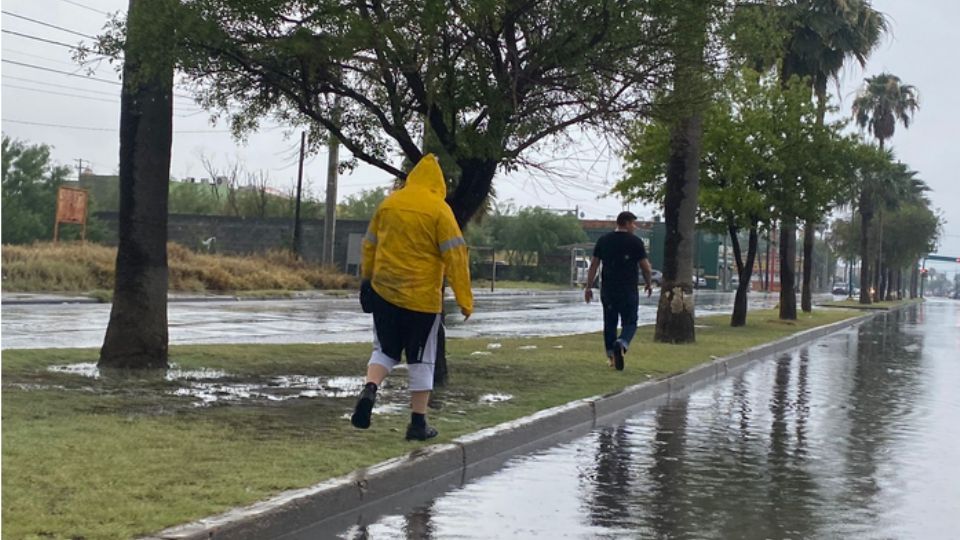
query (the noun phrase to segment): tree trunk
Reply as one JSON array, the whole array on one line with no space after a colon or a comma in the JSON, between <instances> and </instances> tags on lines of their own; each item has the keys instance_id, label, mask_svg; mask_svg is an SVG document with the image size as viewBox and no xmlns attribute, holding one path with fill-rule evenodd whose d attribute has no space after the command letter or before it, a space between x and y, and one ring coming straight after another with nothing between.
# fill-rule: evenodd
<instances>
[{"instance_id":1,"label":"tree trunk","mask_svg":"<svg viewBox=\"0 0 960 540\"><path fill-rule=\"evenodd\" d=\"M874 270L874 280L873 287L874 291L873 298L874 302L884 299L883 292L884 285L883 280L884 275L883 271L884 267L883 260L883 230L884 218L883 205L878 208L878 232L876 244L877 250L876 262Z\"/></svg>"},{"instance_id":2,"label":"tree trunk","mask_svg":"<svg viewBox=\"0 0 960 540\"><path fill-rule=\"evenodd\" d=\"M861 211L860 246L861 265L860 270L860 292L859 303L866 305L871 304L870 287L870 271L869 262L871 258L869 250L869 229L871 224L872 214L868 198L870 196L865 193L861 193L860 207Z\"/></svg>"},{"instance_id":3,"label":"tree trunk","mask_svg":"<svg viewBox=\"0 0 960 540\"><path fill-rule=\"evenodd\" d=\"M452 193L448 193L447 200L461 229L465 229L470 220L485 203L490 192L498 161L491 159L472 158L459 160L457 164L461 169L461 176Z\"/></svg>"},{"instance_id":4,"label":"tree trunk","mask_svg":"<svg viewBox=\"0 0 960 540\"><path fill-rule=\"evenodd\" d=\"M770 286L771 274L770 268L772 235L772 227L767 229L767 236L765 256L765 262L763 272L763 290L766 292L770 292L771 288Z\"/></svg>"},{"instance_id":5,"label":"tree trunk","mask_svg":"<svg viewBox=\"0 0 960 540\"><path fill-rule=\"evenodd\" d=\"M894 299L894 269L887 266L886 271L886 277L884 286L884 290L885 294L884 298L889 301Z\"/></svg>"},{"instance_id":6,"label":"tree trunk","mask_svg":"<svg viewBox=\"0 0 960 540\"><path fill-rule=\"evenodd\" d=\"M876 302L881 300L882 278L883 274L881 261L878 257L874 264L873 289L872 300Z\"/></svg>"},{"instance_id":7,"label":"tree trunk","mask_svg":"<svg viewBox=\"0 0 960 540\"><path fill-rule=\"evenodd\" d=\"M748 249L746 262L742 265L740 263L739 244L736 245L735 251L738 267L739 284L736 292L733 313L731 317L731 326L736 327L745 326L746 322L747 308L747 294L750 289L753 267L758 249L758 234L756 222L751 227L749 233Z\"/></svg>"},{"instance_id":8,"label":"tree trunk","mask_svg":"<svg viewBox=\"0 0 960 540\"><path fill-rule=\"evenodd\" d=\"M796 223L794 218L786 218L781 222L780 239L780 272L779 319L784 320L796 320L797 316L796 306L795 275L796 245Z\"/></svg>"},{"instance_id":9,"label":"tree trunk","mask_svg":"<svg viewBox=\"0 0 960 540\"><path fill-rule=\"evenodd\" d=\"M803 249L802 282L801 303L802 311L807 313L812 312L812 298L811 281L813 265L813 254L815 238L815 223L809 220L805 224Z\"/></svg>"},{"instance_id":10,"label":"tree trunk","mask_svg":"<svg viewBox=\"0 0 960 540\"><path fill-rule=\"evenodd\" d=\"M118 236L115 286L110 317L98 366L117 368L168 368L167 294L168 280L166 244L169 170L172 138L172 108L173 64L157 60L156 48L169 43L154 21L153 10L169 7L170 3L142 0L129 0L127 42L124 50L123 87L121 93Z\"/></svg>"},{"instance_id":11,"label":"tree trunk","mask_svg":"<svg viewBox=\"0 0 960 540\"><path fill-rule=\"evenodd\" d=\"M490 192L496 170L497 162L493 160L472 159L458 161L458 165L461 169L461 176L457 185L453 192L448 194L447 201L462 231L464 231L473 215L483 206ZM434 372L434 387L441 387L447 385L449 372L445 350L445 333L441 325ZM441 315L445 321L446 313Z\"/></svg>"},{"instance_id":12,"label":"tree trunk","mask_svg":"<svg viewBox=\"0 0 960 540\"><path fill-rule=\"evenodd\" d=\"M693 272L693 250L699 182L699 158L702 135L702 114L698 112L677 122L671 133L671 153L667 168L666 195L664 205L665 228L663 282L658 308L654 341L673 343L695 342L693 285L691 280Z\"/></svg>"},{"instance_id":13,"label":"tree trunk","mask_svg":"<svg viewBox=\"0 0 960 540\"><path fill-rule=\"evenodd\" d=\"M703 135L703 113L710 94L704 83L704 54L711 15L711 3L706 0L696 0L672 4L674 30L670 46L674 54L672 103L667 107L670 123L670 154L667 162L664 207L665 226L663 282L661 288L654 339L658 342L679 343L695 342L693 283L693 257L696 215L698 204L700 155Z\"/></svg>"},{"instance_id":14,"label":"tree trunk","mask_svg":"<svg viewBox=\"0 0 960 540\"><path fill-rule=\"evenodd\" d=\"M910 276L910 287L909 296L911 300L917 298L918 290L919 273L917 261L913 261Z\"/></svg>"}]
</instances>

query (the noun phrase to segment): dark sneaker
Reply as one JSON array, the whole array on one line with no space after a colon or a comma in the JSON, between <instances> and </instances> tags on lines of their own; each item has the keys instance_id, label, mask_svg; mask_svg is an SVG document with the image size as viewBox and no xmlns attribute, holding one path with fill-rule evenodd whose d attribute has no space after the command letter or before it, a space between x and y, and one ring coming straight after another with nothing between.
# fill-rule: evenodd
<instances>
[{"instance_id":1,"label":"dark sneaker","mask_svg":"<svg viewBox=\"0 0 960 540\"><path fill-rule=\"evenodd\" d=\"M621 342L616 342L614 348L614 366L616 370L621 371L624 369L624 356L625 350Z\"/></svg>"},{"instance_id":2,"label":"dark sneaker","mask_svg":"<svg viewBox=\"0 0 960 540\"><path fill-rule=\"evenodd\" d=\"M424 441L435 437L438 435L438 431L434 428L428 425L420 426L415 426L412 424L408 424L405 440L413 440Z\"/></svg>"},{"instance_id":3,"label":"dark sneaker","mask_svg":"<svg viewBox=\"0 0 960 540\"><path fill-rule=\"evenodd\" d=\"M353 415L351 417L351 422L354 427L361 429L368 429L371 423L371 415L377 393L369 388L365 387L361 392L358 398Z\"/></svg>"}]
</instances>

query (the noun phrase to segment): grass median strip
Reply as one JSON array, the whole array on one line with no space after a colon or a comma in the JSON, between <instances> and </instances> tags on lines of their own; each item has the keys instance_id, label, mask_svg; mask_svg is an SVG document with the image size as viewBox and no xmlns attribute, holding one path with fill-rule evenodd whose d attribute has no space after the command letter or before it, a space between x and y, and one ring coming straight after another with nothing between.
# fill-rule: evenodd
<instances>
[{"instance_id":1,"label":"grass median strip","mask_svg":"<svg viewBox=\"0 0 960 540\"><path fill-rule=\"evenodd\" d=\"M870 303L872 304L861 304L857 298L848 298L847 299L819 304L821 307L838 308L844 308L864 310L887 311L896 307L908 304L919 303L923 302L923 298L881 301Z\"/></svg>"},{"instance_id":2,"label":"grass median strip","mask_svg":"<svg viewBox=\"0 0 960 540\"><path fill-rule=\"evenodd\" d=\"M408 420L406 382L401 371L387 381L378 400L371 430L353 430L348 419L370 349L369 344L317 345L221 345L172 347L170 357L177 367L165 375L127 375L95 372L96 349L7 350L3 353L2 448L3 530L10 538L126 538L149 533L263 499L284 490L307 486L405 453L420 445L401 440ZM774 311L751 312L749 327L729 328L727 315L700 318L696 345L652 344L652 328L641 328L628 355L624 373L607 368L599 334L523 339L468 339L448 341L450 384L435 394L436 408L429 419L440 431L439 442L584 397L612 392L633 384L679 372L706 361L807 329L861 314L850 310L819 310L794 322L779 322Z\"/></svg>"}]
</instances>

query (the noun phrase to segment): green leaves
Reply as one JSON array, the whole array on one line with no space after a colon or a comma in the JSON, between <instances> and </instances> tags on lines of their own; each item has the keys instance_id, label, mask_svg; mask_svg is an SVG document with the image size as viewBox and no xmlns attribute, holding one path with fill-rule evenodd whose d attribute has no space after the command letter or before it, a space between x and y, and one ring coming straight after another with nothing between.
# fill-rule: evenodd
<instances>
[{"instance_id":1,"label":"green leaves","mask_svg":"<svg viewBox=\"0 0 960 540\"><path fill-rule=\"evenodd\" d=\"M810 89L799 80L794 80L784 88L770 76L763 76L751 69L729 75L725 86L705 113L699 199L701 219L716 220L746 226L756 221L764 222L786 216L818 220L840 200L849 200L852 156L854 140L840 136L841 124L818 125ZM629 143L624 155L626 175L612 190L626 198L659 203L663 200L669 139L669 131L664 123L646 121L637 123L629 135Z\"/></svg>"},{"instance_id":2,"label":"green leaves","mask_svg":"<svg viewBox=\"0 0 960 540\"><path fill-rule=\"evenodd\" d=\"M919 107L918 89L911 85L902 84L900 78L887 72L867 79L864 87L854 101L852 108L855 121L862 128L868 128L870 133L880 141L881 149L884 145L884 141L893 136L898 121L908 129L913 115Z\"/></svg>"},{"instance_id":3,"label":"green leaves","mask_svg":"<svg viewBox=\"0 0 960 540\"><path fill-rule=\"evenodd\" d=\"M379 187L369 190L365 189L358 193L347 197L345 201L338 205L337 212L338 217L346 219L371 219L380 203L384 200L389 193L388 187Z\"/></svg>"},{"instance_id":4,"label":"green leaves","mask_svg":"<svg viewBox=\"0 0 960 540\"><path fill-rule=\"evenodd\" d=\"M65 181L70 169L66 167L53 165L50 161L50 147L42 144L30 145L18 140L14 140L4 135L2 139L2 244L19 244L30 243L37 240L50 240L52 236L56 205L57 188Z\"/></svg>"}]
</instances>

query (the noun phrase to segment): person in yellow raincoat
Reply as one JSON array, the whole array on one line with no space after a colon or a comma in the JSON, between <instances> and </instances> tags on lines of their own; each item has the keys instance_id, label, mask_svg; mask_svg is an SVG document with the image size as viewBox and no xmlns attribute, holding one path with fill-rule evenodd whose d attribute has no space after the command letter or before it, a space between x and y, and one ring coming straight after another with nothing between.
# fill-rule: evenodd
<instances>
[{"instance_id":1,"label":"person in yellow raincoat","mask_svg":"<svg viewBox=\"0 0 960 540\"><path fill-rule=\"evenodd\" d=\"M358 398L350 423L357 428L368 429L377 391L384 379L400 361L402 351L406 355L411 396L411 420L406 433L406 440L425 440L436 436L438 431L426 423L426 409L433 386L434 368L441 319L443 279L446 275L465 320L472 314L473 304L467 246L452 211L445 201L446 187L437 158L432 154L426 154L408 175L404 186L387 197L376 210L363 241L361 300L364 310L373 314L374 324L373 350L368 365L365 386Z\"/></svg>"}]
</instances>

